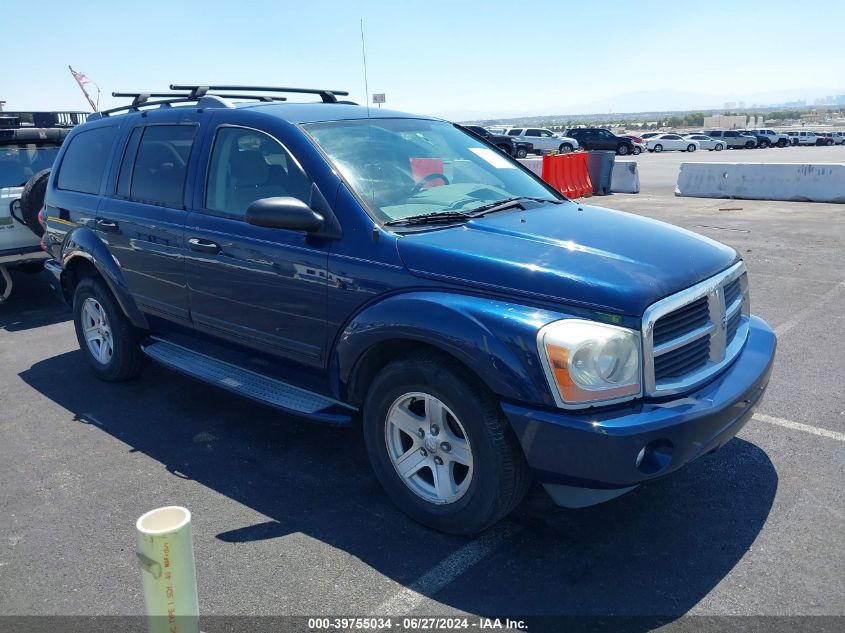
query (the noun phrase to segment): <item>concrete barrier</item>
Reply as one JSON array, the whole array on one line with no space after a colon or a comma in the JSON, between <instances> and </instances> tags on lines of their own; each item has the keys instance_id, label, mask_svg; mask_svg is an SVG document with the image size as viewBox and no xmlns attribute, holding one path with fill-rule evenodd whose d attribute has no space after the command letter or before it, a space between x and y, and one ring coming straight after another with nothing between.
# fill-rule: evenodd
<instances>
[{"instance_id":1,"label":"concrete barrier","mask_svg":"<svg viewBox=\"0 0 845 633\"><path fill-rule=\"evenodd\" d=\"M610 191L613 193L640 193L640 183L638 171L638 164L634 161L616 161L613 166Z\"/></svg>"},{"instance_id":2,"label":"concrete barrier","mask_svg":"<svg viewBox=\"0 0 845 633\"><path fill-rule=\"evenodd\" d=\"M517 159L520 163L538 176L542 177L542 157L538 157L536 158L531 158Z\"/></svg>"},{"instance_id":3,"label":"concrete barrier","mask_svg":"<svg viewBox=\"0 0 845 633\"><path fill-rule=\"evenodd\" d=\"M675 194L679 196L698 197L845 203L845 163L681 163Z\"/></svg>"}]
</instances>

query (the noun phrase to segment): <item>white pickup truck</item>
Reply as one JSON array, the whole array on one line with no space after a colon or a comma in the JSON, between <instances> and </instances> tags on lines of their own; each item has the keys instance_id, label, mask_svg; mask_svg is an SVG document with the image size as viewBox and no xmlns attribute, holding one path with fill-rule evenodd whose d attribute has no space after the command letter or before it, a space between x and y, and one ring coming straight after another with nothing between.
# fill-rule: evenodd
<instances>
[{"instance_id":1,"label":"white pickup truck","mask_svg":"<svg viewBox=\"0 0 845 633\"><path fill-rule=\"evenodd\" d=\"M520 141L531 143L533 146L533 152L542 154L551 151L557 151L561 153L569 153L579 148L579 144L574 138L558 135L548 129L540 128L508 128L504 134L511 136L518 137Z\"/></svg>"},{"instance_id":2,"label":"white pickup truck","mask_svg":"<svg viewBox=\"0 0 845 633\"><path fill-rule=\"evenodd\" d=\"M0 112L0 280L0 303L5 302L11 294L13 284L9 269L15 268L27 271L40 271L48 256L40 247L40 235L44 232L38 221L37 215L41 208L49 172L63 140L72 125L69 121L61 127L36 127L36 121L41 123L39 115L51 115L55 113L20 113Z\"/></svg>"}]
</instances>

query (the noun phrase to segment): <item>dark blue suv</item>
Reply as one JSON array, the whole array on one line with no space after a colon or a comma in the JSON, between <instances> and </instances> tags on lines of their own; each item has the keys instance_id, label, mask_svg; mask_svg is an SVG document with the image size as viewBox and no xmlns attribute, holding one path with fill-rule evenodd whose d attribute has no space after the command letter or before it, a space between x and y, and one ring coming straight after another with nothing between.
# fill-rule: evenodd
<instances>
[{"instance_id":1,"label":"dark blue suv","mask_svg":"<svg viewBox=\"0 0 845 633\"><path fill-rule=\"evenodd\" d=\"M448 122L338 102L339 91L253 88L234 86L170 86L183 92L152 102L149 94L132 93L133 105L97 116L70 132L55 163L46 193L44 246L54 258L46 265L73 308L77 335L87 362L104 381L136 377L146 356L177 371L287 412L324 423L361 426L375 474L395 503L414 519L446 532L473 533L491 525L519 504L532 478L543 483L556 502L573 507L598 503L672 471L728 442L749 418L767 386L775 352L775 336L765 322L750 315L746 268L735 250L679 228L636 216L569 201L515 161ZM282 103L284 92L314 92L318 103Z\"/></svg>"}]
</instances>

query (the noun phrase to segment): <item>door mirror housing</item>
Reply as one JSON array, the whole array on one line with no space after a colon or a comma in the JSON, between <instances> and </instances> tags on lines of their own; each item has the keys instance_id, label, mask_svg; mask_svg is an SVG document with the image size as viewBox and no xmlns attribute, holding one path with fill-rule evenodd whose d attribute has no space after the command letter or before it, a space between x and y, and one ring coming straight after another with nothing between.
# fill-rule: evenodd
<instances>
[{"instance_id":1,"label":"door mirror housing","mask_svg":"<svg viewBox=\"0 0 845 633\"><path fill-rule=\"evenodd\" d=\"M247 223L258 226L309 232L319 231L324 222L324 217L301 200L291 197L270 197L256 200L249 205L246 211L245 218Z\"/></svg>"}]
</instances>

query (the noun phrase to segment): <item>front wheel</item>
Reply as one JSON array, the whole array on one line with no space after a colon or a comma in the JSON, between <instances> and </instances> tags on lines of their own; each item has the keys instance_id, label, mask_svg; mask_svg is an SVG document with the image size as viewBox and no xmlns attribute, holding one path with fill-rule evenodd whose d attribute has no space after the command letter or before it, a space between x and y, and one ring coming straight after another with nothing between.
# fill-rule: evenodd
<instances>
[{"instance_id":1,"label":"front wheel","mask_svg":"<svg viewBox=\"0 0 845 633\"><path fill-rule=\"evenodd\" d=\"M125 315L104 283L97 279L88 277L81 280L77 286L74 294L73 307L75 330L80 347L89 365L100 379L111 382L123 381L137 376L140 371L143 356L140 347L138 333Z\"/></svg>"},{"instance_id":2,"label":"front wheel","mask_svg":"<svg viewBox=\"0 0 845 633\"><path fill-rule=\"evenodd\" d=\"M466 377L466 371L455 363L433 354L424 354L388 364L377 376L370 387L364 406L363 423L367 451L376 476L393 502L404 512L417 521L440 531L456 534L471 534L486 529L513 510L525 495L529 482L528 469L520 446L493 397L482 384Z\"/></svg>"},{"instance_id":3,"label":"front wheel","mask_svg":"<svg viewBox=\"0 0 845 633\"><path fill-rule=\"evenodd\" d=\"M770 145L769 141L767 140L761 140L759 144L759 148L764 149L768 148Z\"/></svg>"},{"instance_id":4,"label":"front wheel","mask_svg":"<svg viewBox=\"0 0 845 633\"><path fill-rule=\"evenodd\" d=\"M786 146L789 143L784 139L779 139L777 142L777 146L778 148L782 148Z\"/></svg>"},{"instance_id":5,"label":"front wheel","mask_svg":"<svg viewBox=\"0 0 845 633\"><path fill-rule=\"evenodd\" d=\"M693 144L691 144L687 146L687 152L692 152L696 151L696 146Z\"/></svg>"},{"instance_id":6,"label":"front wheel","mask_svg":"<svg viewBox=\"0 0 845 633\"><path fill-rule=\"evenodd\" d=\"M571 144L567 143L563 143L565 144L561 144L559 148L559 152L563 154L570 153L574 150L574 148Z\"/></svg>"},{"instance_id":7,"label":"front wheel","mask_svg":"<svg viewBox=\"0 0 845 633\"><path fill-rule=\"evenodd\" d=\"M637 146L636 145L632 151L633 156L634 155L638 155L641 154L642 150L641 147Z\"/></svg>"},{"instance_id":8,"label":"front wheel","mask_svg":"<svg viewBox=\"0 0 845 633\"><path fill-rule=\"evenodd\" d=\"M745 143L745 148L748 149L752 149L754 148L756 144L752 141L749 141Z\"/></svg>"},{"instance_id":9,"label":"front wheel","mask_svg":"<svg viewBox=\"0 0 845 633\"><path fill-rule=\"evenodd\" d=\"M616 153L621 156L627 155L629 153L629 149L627 145L623 144L619 144L616 150Z\"/></svg>"},{"instance_id":10,"label":"front wheel","mask_svg":"<svg viewBox=\"0 0 845 633\"><path fill-rule=\"evenodd\" d=\"M724 149L724 145L720 143L717 143L715 146L715 151L721 151Z\"/></svg>"},{"instance_id":11,"label":"front wheel","mask_svg":"<svg viewBox=\"0 0 845 633\"><path fill-rule=\"evenodd\" d=\"M527 150L523 147L517 148L515 157L520 158L526 158L527 156Z\"/></svg>"},{"instance_id":12,"label":"front wheel","mask_svg":"<svg viewBox=\"0 0 845 633\"><path fill-rule=\"evenodd\" d=\"M663 148L661 144L656 144L653 149L653 151L659 153L663 151Z\"/></svg>"}]
</instances>

